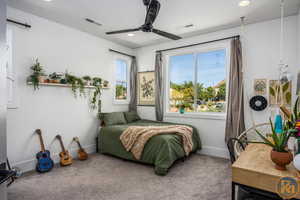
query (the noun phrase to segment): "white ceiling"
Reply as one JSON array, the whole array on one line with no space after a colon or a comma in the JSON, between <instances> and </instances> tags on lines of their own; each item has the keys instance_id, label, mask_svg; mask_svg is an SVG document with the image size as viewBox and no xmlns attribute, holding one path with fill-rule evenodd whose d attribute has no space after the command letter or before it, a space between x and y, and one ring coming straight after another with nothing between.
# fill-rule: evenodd
<instances>
[{"instance_id":1,"label":"white ceiling","mask_svg":"<svg viewBox=\"0 0 300 200\"><path fill-rule=\"evenodd\" d=\"M78 29L103 38L116 42L131 48L135 48L139 47L168 41L168 40L152 33L135 32L135 37L129 37L125 34L110 36L104 34L108 31L138 27L143 24L146 11L142 0L54 0L50 2L46 2L43 0L8 0L9 6L61 23ZM185 37L193 36L205 32L218 30L221 28L230 28L240 25L240 16L246 16L247 23L253 23L280 17L280 0L253 0L250 6L242 8L238 6L239 0L159 0L161 3L161 10L154 24L156 28ZM286 16L296 14L300 6L300 0L285 0L285 10ZM100 27L89 23L83 19L90 18L102 24ZM194 24L193 28L183 28L188 24Z\"/></svg>"}]
</instances>

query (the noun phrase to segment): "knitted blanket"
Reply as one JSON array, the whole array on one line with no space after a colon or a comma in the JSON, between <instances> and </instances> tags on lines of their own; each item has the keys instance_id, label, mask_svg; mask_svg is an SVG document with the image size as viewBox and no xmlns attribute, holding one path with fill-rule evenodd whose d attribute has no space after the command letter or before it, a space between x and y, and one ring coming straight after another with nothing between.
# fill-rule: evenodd
<instances>
[{"instance_id":1,"label":"knitted blanket","mask_svg":"<svg viewBox=\"0 0 300 200\"><path fill-rule=\"evenodd\" d=\"M174 134L178 135L182 137L182 145L186 155L188 156L191 151L192 151L193 147L193 143L192 138L193 130L191 127L180 125L174 125L170 126L131 126L129 127L121 134L120 139L123 145L128 152L130 151L138 161L139 159L140 161L144 147L148 140L157 135L166 134Z\"/></svg>"}]
</instances>

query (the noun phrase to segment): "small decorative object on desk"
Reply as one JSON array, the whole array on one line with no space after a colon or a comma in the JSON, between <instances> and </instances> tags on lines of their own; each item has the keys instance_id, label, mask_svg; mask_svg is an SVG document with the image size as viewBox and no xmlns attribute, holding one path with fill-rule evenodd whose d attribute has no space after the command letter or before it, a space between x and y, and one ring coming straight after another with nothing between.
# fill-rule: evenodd
<instances>
[{"instance_id":1,"label":"small decorative object on desk","mask_svg":"<svg viewBox=\"0 0 300 200\"><path fill-rule=\"evenodd\" d=\"M276 115L275 120L275 131L277 134L281 134L283 132L283 128L282 119L281 115L277 114L279 115Z\"/></svg>"}]
</instances>

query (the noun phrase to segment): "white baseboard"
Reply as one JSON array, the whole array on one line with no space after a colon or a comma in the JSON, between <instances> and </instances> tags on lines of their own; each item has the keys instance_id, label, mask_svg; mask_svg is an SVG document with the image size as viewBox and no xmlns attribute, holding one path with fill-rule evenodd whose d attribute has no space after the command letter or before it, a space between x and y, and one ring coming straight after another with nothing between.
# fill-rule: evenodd
<instances>
[{"instance_id":1,"label":"white baseboard","mask_svg":"<svg viewBox=\"0 0 300 200\"><path fill-rule=\"evenodd\" d=\"M28 172L34 170L35 170L36 164L36 159L34 158L35 159L26 160L15 163L12 163L12 166L20 169L22 173ZM96 144L91 144L93 145L89 145L83 146L83 147L86 151L88 154L96 152ZM60 159L59 154L57 153L55 153L51 155L51 157L53 160L55 164L59 163ZM72 157L75 159L77 158L77 153L78 149L77 148L73 148L68 151L70 152Z\"/></svg>"},{"instance_id":2,"label":"white baseboard","mask_svg":"<svg viewBox=\"0 0 300 200\"><path fill-rule=\"evenodd\" d=\"M228 150L226 149L215 147L208 146L204 146L201 150L197 152L197 153L210 156L225 158L229 158ZM26 160L15 163L12 163L12 166L20 169L22 173L27 172L34 170L35 170L36 164L36 159L34 158L35 159ZM86 150L86 151L88 154L96 152L96 144L91 144L93 145L88 145L82 147ZM59 163L60 159L58 153L56 153L51 155L52 158L55 164ZM78 149L73 148L69 150L73 158L77 159L77 153Z\"/></svg>"},{"instance_id":3,"label":"white baseboard","mask_svg":"<svg viewBox=\"0 0 300 200\"><path fill-rule=\"evenodd\" d=\"M217 157L225 158L227 159L231 158L229 156L228 150L223 148L214 147L210 146L203 146L201 150L197 152L197 153L201 154L206 155Z\"/></svg>"}]
</instances>

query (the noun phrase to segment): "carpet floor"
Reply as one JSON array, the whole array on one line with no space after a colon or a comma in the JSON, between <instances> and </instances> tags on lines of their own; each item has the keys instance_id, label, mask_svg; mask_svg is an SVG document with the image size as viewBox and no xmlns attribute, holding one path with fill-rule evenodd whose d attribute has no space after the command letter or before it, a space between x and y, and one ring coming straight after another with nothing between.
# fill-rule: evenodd
<instances>
[{"instance_id":1,"label":"carpet floor","mask_svg":"<svg viewBox=\"0 0 300 200\"><path fill-rule=\"evenodd\" d=\"M231 176L230 163L228 160L210 157L197 154L193 155L184 162L179 161L172 167L166 176L158 176L154 174L154 170L152 166L138 164L133 162L124 161L107 155L93 154L88 161L75 161L72 166L66 167L56 167L51 172L44 174L40 174L33 172L25 175L14 183L8 190L8 200L109 200L229 200L231 191Z\"/></svg>"}]
</instances>

